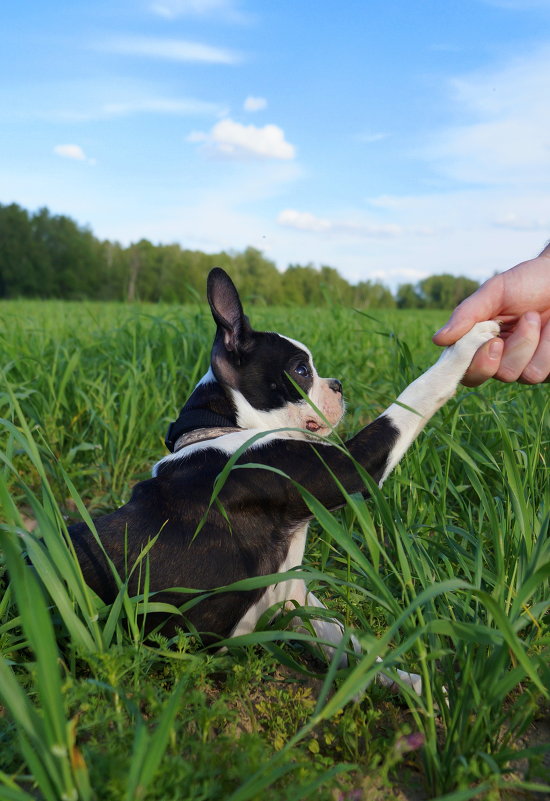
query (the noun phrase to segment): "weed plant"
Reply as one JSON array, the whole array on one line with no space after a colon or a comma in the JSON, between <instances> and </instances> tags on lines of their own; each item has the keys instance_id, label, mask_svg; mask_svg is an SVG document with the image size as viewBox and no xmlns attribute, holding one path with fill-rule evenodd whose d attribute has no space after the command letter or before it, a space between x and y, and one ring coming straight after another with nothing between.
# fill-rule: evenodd
<instances>
[{"instance_id":1,"label":"weed plant","mask_svg":"<svg viewBox=\"0 0 550 801\"><path fill-rule=\"evenodd\" d=\"M159 608L148 592L146 552L135 569L141 571L143 593L131 598L121 575L117 600L107 608L86 586L66 533L66 523L120 506L162 453L165 429L207 366L213 326L206 308L14 302L0 306L1 385L0 543L2 563L0 609L0 799L58 801L140 799L227 801L323 799L508 799L548 793L544 764L545 744L531 744L548 708L549 664L550 487L549 476L550 405L547 387L486 385L475 391L463 389L436 417L380 491L364 476L372 498L348 497L346 509L331 515L313 498L306 498L315 516L302 571L313 588L361 642L365 651L344 672L318 659L312 634L287 631L290 613L213 653L202 649L196 633L183 631L173 640L143 636L143 614ZM350 434L374 417L439 354L428 340L442 314L378 312L375 317L332 308L330 326L319 328L315 311L257 309L252 314L256 327L283 331L311 346L321 373L342 378L350 410L340 435ZM378 655L390 675L398 665L422 674L421 698L404 688L398 698L374 682Z\"/></svg>"}]
</instances>

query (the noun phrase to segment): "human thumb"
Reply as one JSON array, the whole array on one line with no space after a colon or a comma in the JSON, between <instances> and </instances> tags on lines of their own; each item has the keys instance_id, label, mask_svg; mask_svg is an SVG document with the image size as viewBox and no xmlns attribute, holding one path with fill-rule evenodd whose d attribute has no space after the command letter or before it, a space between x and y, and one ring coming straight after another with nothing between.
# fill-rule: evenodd
<instances>
[{"instance_id":1,"label":"human thumb","mask_svg":"<svg viewBox=\"0 0 550 801\"><path fill-rule=\"evenodd\" d=\"M476 322L494 319L498 315L501 305L501 276L496 276L487 281L475 292L463 301L456 307L448 321L433 336L434 343L441 346L451 345L469 331Z\"/></svg>"},{"instance_id":2,"label":"human thumb","mask_svg":"<svg viewBox=\"0 0 550 801\"><path fill-rule=\"evenodd\" d=\"M447 322L433 335L432 339L435 344L442 346L448 346L454 343L470 330L478 319L472 315L468 309L464 309L460 306L455 309Z\"/></svg>"}]
</instances>

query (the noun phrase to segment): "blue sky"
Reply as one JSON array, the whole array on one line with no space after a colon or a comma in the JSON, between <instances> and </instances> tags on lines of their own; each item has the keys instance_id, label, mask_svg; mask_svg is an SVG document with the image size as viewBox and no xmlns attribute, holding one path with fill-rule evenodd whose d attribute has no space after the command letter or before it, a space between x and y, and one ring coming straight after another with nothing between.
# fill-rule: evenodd
<instances>
[{"instance_id":1,"label":"blue sky","mask_svg":"<svg viewBox=\"0 0 550 801\"><path fill-rule=\"evenodd\" d=\"M16 202L32 211L44 205L90 226L97 236L128 243L143 238L208 251L258 247L283 270L289 263L330 264L353 282L379 278L392 287L440 271L482 279L540 251L550 236L550 0L193 0L25 0L3 0L0 17L0 203Z\"/></svg>"}]
</instances>

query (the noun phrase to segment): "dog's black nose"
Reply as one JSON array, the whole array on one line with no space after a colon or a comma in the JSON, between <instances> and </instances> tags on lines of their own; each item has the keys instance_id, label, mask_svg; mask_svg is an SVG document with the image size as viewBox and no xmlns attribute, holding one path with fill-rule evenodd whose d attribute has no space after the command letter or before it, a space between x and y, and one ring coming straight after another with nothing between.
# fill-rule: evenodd
<instances>
[{"instance_id":1,"label":"dog's black nose","mask_svg":"<svg viewBox=\"0 0 550 801\"><path fill-rule=\"evenodd\" d=\"M342 394L343 391L342 384L338 379L330 379L329 382L329 386L334 392Z\"/></svg>"}]
</instances>

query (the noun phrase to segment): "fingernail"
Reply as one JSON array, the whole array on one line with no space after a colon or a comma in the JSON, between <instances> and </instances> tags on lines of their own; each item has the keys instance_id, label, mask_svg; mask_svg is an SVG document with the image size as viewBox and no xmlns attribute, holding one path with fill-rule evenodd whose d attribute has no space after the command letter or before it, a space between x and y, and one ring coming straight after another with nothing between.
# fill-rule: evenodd
<instances>
[{"instance_id":1,"label":"fingernail","mask_svg":"<svg viewBox=\"0 0 550 801\"><path fill-rule=\"evenodd\" d=\"M525 321L529 324L538 326L540 318L537 312L529 311L531 312L527 312L524 316Z\"/></svg>"},{"instance_id":2,"label":"fingernail","mask_svg":"<svg viewBox=\"0 0 550 801\"><path fill-rule=\"evenodd\" d=\"M489 358L495 360L500 358L501 352L501 347L500 340L495 339L490 342L488 353Z\"/></svg>"},{"instance_id":3,"label":"fingernail","mask_svg":"<svg viewBox=\"0 0 550 801\"><path fill-rule=\"evenodd\" d=\"M437 336L443 334L447 334L450 329L450 326L446 325L435 332L434 336Z\"/></svg>"}]
</instances>

